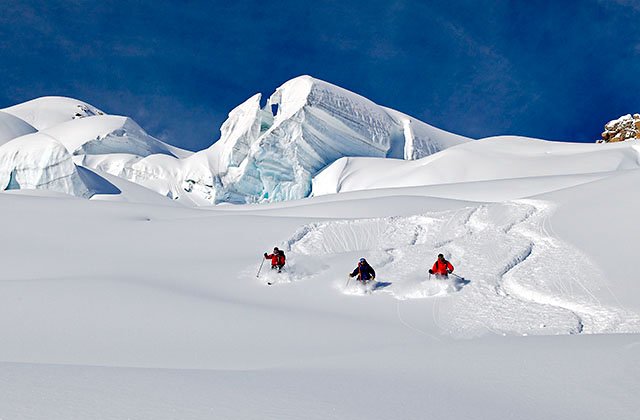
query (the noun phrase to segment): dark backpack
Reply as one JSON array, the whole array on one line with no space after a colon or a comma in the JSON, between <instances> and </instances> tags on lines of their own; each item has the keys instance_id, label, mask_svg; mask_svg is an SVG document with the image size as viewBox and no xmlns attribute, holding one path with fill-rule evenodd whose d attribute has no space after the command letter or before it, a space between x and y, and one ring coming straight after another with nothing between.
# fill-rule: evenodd
<instances>
[{"instance_id":1,"label":"dark backpack","mask_svg":"<svg viewBox=\"0 0 640 420\"><path fill-rule=\"evenodd\" d=\"M278 264L281 265L285 265L286 258L284 253L281 249L278 256Z\"/></svg>"}]
</instances>

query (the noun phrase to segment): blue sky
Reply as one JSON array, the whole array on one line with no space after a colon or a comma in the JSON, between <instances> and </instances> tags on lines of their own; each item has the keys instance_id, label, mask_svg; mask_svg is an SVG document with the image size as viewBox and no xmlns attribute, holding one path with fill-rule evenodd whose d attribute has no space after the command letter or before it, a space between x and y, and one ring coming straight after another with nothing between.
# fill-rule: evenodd
<instances>
[{"instance_id":1,"label":"blue sky","mask_svg":"<svg viewBox=\"0 0 640 420\"><path fill-rule=\"evenodd\" d=\"M270 1L63 1L0 0L0 108L44 95L62 95L80 98L110 113L131 116L151 134L176 145L194 150L206 147L218 138L219 128L229 111L257 91L267 95L288 79L305 73L350 89L378 103L405 112L440 128L476 138L507 133L558 140L595 141L605 122L626 113L640 112L640 1L626 0L540 1Z\"/></svg>"}]
</instances>

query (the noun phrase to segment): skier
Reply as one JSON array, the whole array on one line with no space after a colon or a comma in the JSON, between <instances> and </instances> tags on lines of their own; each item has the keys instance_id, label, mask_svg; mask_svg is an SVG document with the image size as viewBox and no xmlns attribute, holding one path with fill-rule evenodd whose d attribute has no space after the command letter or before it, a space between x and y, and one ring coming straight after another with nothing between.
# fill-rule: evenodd
<instances>
[{"instance_id":1,"label":"skier","mask_svg":"<svg viewBox=\"0 0 640 420\"><path fill-rule=\"evenodd\" d=\"M280 273L286 262L286 258L284 252L275 247L272 254L267 254L265 251L264 255L265 259L271 259L271 269L276 270Z\"/></svg>"},{"instance_id":2,"label":"skier","mask_svg":"<svg viewBox=\"0 0 640 420\"><path fill-rule=\"evenodd\" d=\"M350 277L357 277L357 281L358 280L364 283L371 280L371 281L375 280L376 275L374 270L368 263L364 258L360 258L357 266L352 273L349 274Z\"/></svg>"},{"instance_id":3,"label":"skier","mask_svg":"<svg viewBox=\"0 0 640 420\"><path fill-rule=\"evenodd\" d=\"M429 270L429 274L435 274L437 278L448 278L448 274L453 272L454 268L450 262L445 259L443 254L438 254L438 258L431 269Z\"/></svg>"}]
</instances>

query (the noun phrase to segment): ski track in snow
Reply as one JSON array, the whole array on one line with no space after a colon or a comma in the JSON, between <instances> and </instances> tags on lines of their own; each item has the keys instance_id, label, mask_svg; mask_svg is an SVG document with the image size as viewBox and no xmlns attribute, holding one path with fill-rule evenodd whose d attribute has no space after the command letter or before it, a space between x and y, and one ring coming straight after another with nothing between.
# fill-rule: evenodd
<instances>
[{"instance_id":1,"label":"ski track in snow","mask_svg":"<svg viewBox=\"0 0 640 420\"><path fill-rule=\"evenodd\" d=\"M436 298L433 307L433 322L453 336L471 337L483 334L487 331L498 334L542 334L623 333L640 331L640 316L618 307L604 305L595 297L594 290L607 286L602 273L579 251L557 238L550 223L553 206L546 202L535 200L518 200L512 202L489 204L455 210L410 216L319 222L303 226L283 244L290 258L289 271L280 275L267 272L265 280L282 283L330 277L336 289L346 294L361 295L386 293L399 300L426 298ZM376 270L378 280L385 283L381 288L364 287L352 279L346 288L346 278L340 276L345 264L351 264L364 255ZM467 280L463 281L454 277L444 280L429 279L427 272L438 253L443 253Z\"/></svg>"}]
</instances>

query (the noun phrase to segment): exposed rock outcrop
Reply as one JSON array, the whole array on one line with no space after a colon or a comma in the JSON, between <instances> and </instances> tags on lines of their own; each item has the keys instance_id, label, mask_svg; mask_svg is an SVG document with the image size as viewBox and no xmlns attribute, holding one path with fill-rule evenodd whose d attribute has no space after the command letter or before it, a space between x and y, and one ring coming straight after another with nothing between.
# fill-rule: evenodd
<instances>
[{"instance_id":1,"label":"exposed rock outcrop","mask_svg":"<svg viewBox=\"0 0 640 420\"><path fill-rule=\"evenodd\" d=\"M633 139L640 139L640 114L637 113L632 115L630 114L625 115L615 120L611 120L605 125L605 129L597 143L601 143L618 142Z\"/></svg>"}]
</instances>

